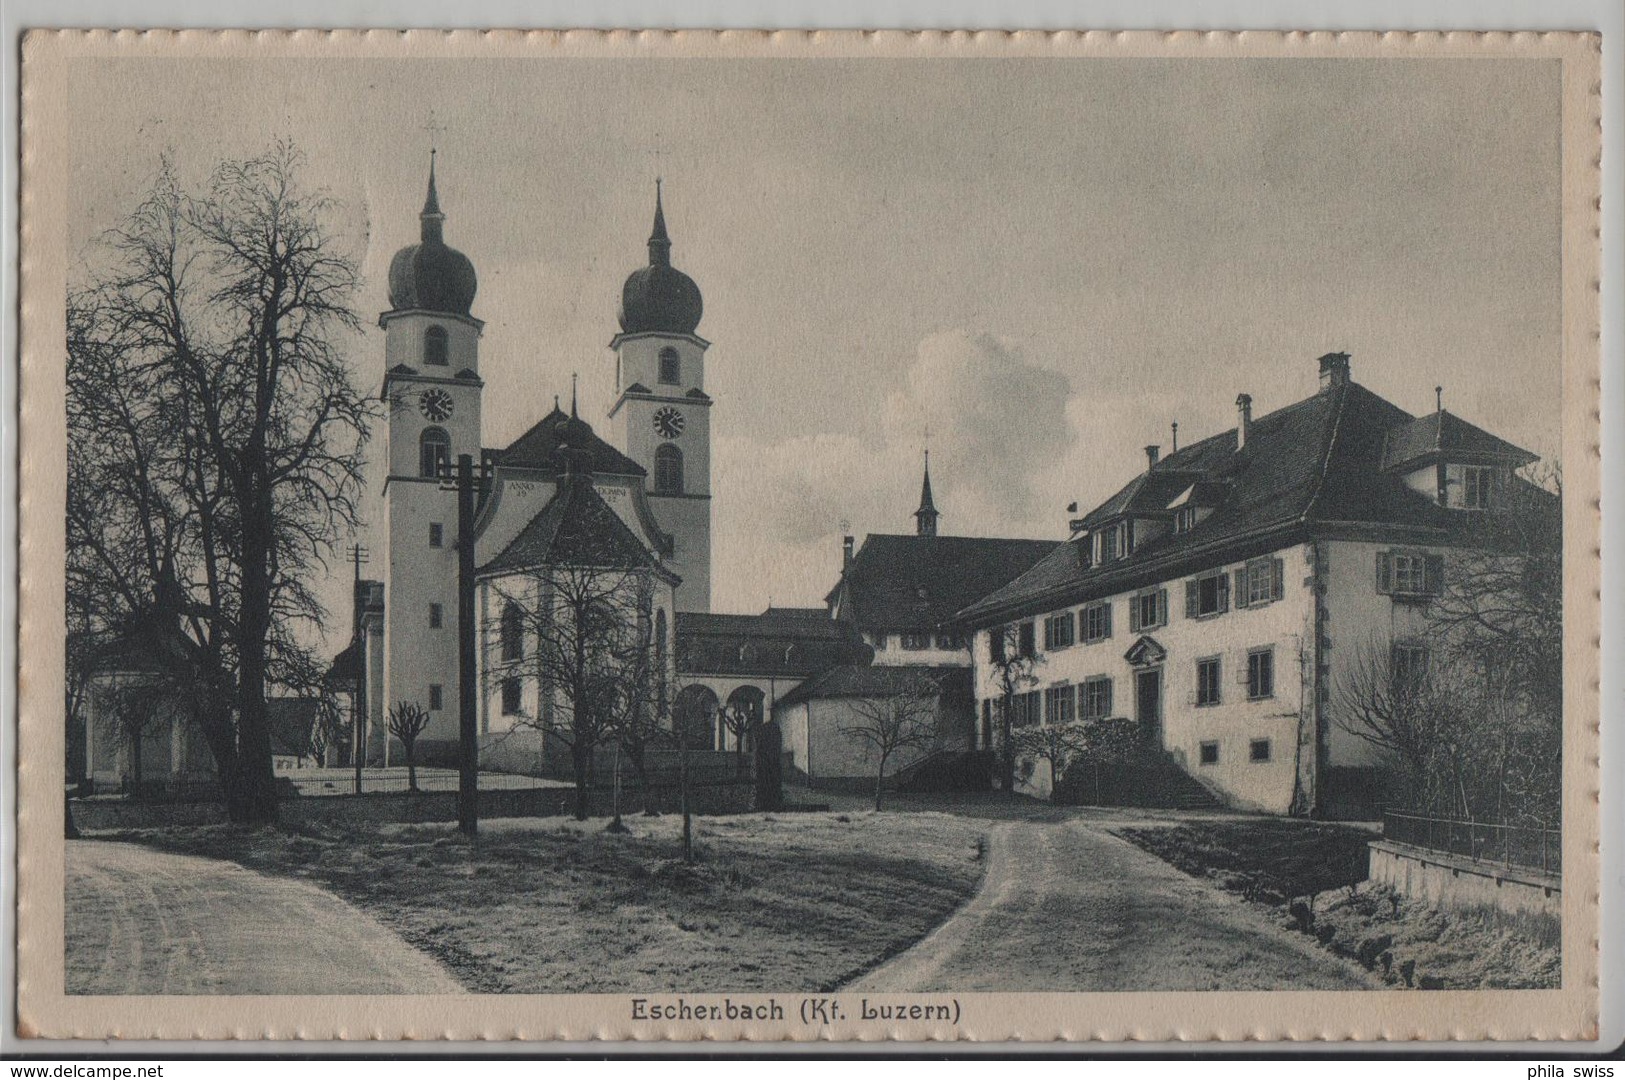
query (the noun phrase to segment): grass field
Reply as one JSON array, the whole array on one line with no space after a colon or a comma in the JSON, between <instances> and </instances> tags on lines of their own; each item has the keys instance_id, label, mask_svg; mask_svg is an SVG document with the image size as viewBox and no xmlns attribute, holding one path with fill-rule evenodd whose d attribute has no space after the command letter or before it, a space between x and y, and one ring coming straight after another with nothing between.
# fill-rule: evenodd
<instances>
[{"instance_id":1,"label":"grass field","mask_svg":"<svg viewBox=\"0 0 1625 1080\"><path fill-rule=\"evenodd\" d=\"M690 867L679 860L678 817L628 819L631 834L608 834L602 820L517 819L486 821L473 841L446 825L384 825L300 830L214 826L135 831L117 836L172 851L226 859L258 871L295 876L321 885L385 922L405 939L441 960L470 991L494 993L829 990L903 950L939 924L974 892L982 874L984 828L980 823L937 813L897 815L856 812L696 819L698 861Z\"/></svg>"},{"instance_id":2,"label":"grass field","mask_svg":"<svg viewBox=\"0 0 1625 1080\"><path fill-rule=\"evenodd\" d=\"M1120 835L1192 876L1209 880L1226 890L1275 909L1283 928L1307 934L1333 954L1355 960L1390 986L1424 989L1541 988L1560 986L1560 921L1554 916L1505 914L1494 910L1438 911L1367 881L1369 832L1346 826L1281 819L1193 822L1173 826L1115 829Z\"/></svg>"},{"instance_id":3,"label":"grass field","mask_svg":"<svg viewBox=\"0 0 1625 1080\"><path fill-rule=\"evenodd\" d=\"M1362 882L1367 877L1369 832L1348 826L1284 819L1261 819L1193 822L1165 827L1117 828L1118 834L1191 875L1209 879L1226 890L1270 905L1283 904L1292 898Z\"/></svg>"}]
</instances>

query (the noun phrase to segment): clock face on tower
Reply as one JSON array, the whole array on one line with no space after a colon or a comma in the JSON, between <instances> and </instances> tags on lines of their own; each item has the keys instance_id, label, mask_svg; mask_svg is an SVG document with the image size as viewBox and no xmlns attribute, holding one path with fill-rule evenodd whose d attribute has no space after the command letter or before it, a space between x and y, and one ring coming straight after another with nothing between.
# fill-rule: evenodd
<instances>
[{"instance_id":1,"label":"clock face on tower","mask_svg":"<svg viewBox=\"0 0 1625 1080\"><path fill-rule=\"evenodd\" d=\"M423 394L420 400L420 409L424 416L431 421L438 423L446 421L452 416L454 409L454 404L451 397L447 392L437 389L430 389Z\"/></svg>"},{"instance_id":2,"label":"clock face on tower","mask_svg":"<svg viewBox=\"0 0 1625 1080\"><path fill-rule=\"evenodd\" d=\"M686 422L683 414L673 407L667 406L656 411L653 416L653 425L656 432L664 439L674 439L682 434Z\"/></svg>"}]
</instances>

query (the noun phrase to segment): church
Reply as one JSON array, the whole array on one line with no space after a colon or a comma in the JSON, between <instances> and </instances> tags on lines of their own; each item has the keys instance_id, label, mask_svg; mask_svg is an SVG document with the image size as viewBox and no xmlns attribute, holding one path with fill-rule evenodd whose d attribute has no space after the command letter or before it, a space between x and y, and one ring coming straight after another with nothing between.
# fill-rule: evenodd
<instances>
[{"instance_id":1,"label":"church","mask_svg":"<svg viewBox=\"0 0 1625 1080\"><path fill-rule=\"evenodd\" d=\"M709 612L711 575L710 398L704 390L707 341L696 333L704 305L696 282L675 267L658 182L646 264L631 271L622 290L618 331L609 342L617 368L617 396L607 418L613 445L580 416L574 392L504 448L483 444L480 345L484 323L473 313L479 279L471 259L447 243L432 159L418 242L396 253L388 271L389 310L382 312L388 473L384 489L384 581L357 581L352 644L335 661L334 677L366 719L369 763L400 759L385 737L389 708L414 703L430 717L418 744L423 760L450 759L455 752L460 702L457 591L459 545L472 542L477 573L475 627L481 677L475 691L483 745L503 757L551 722L561 694L539 628L568 597L562 569L576 571L576 592L594 591L595 612L613 611L644 640L653 661L669 676L676 614ZM457 535L457 494L448 477L464 455L473 462L480 489L471 538Z\"/></svg>"}]
</instances>

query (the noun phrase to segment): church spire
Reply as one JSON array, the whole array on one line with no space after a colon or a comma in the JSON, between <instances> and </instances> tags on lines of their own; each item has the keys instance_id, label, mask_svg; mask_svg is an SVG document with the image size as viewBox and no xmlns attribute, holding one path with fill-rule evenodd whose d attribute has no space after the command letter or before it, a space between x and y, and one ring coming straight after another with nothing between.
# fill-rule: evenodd
<instances>
[{"instance_id":1,"label":"church spire","mask_svg":"<svg viewBox=\"0 0 1625 1080\"><path fill-rule=\"evenodd\" d=\"M922 484L920 505L914 514L917 522L917 536L937 536L937 523L940 515L934 505L929 469L929 450L925 454L925 464Z\"/></svg>"},{"instance_id":2,"label":"church spire","mask_svg":"<svg viewBox=\"0 0 1625 1080\"><path fill-rule=\"evenodd\" d=\"M671 242L668 235L663 212L663 204L661 188L661 178L656 179L657 195L653 228L648 242L650 266L664 266L670 264Z\"/></svg>"},{"instance_id":3,"label":"church spire","mask_svg":"<svg viewBox=\"0 0 1625 1080\"><path fill-rule=\"evenodd\" d=\"M431 158L426 199L424 206L420 214L421 230L421 237L424 243L443 243L443 235L442 228L445 217L439 208L435 172L435 162L436 150L431 148Z\"/></svg>"}]
</instances>

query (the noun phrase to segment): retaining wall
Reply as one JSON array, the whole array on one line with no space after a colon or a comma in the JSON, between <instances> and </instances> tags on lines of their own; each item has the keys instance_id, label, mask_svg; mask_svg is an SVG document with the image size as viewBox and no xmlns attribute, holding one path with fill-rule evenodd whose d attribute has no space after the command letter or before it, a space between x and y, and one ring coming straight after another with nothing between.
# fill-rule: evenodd
<instances>
[{"instance_id":1,"label":"retaining wall","mask_svg":"<svg viewBox=\"0 0 1625 1080\"><path fill-rule=\"evenodd\" d=\"M457 793L451 792L398 792L294 798L281 802L281 820L284 824L417 823L457 820ZM75 825L83 831L216 824L225 823L225 810L217 803L150 803L125 800L69 801ZM478 801L481 818L567 816L575 811L575 789L567 787L482 790ZM694 813L709 815L743 813L752 810L755 789L748 783L694 785L689 792ZM647 801L660 813L676 812L680 806L680 791L675 787L653 787ZM608 816L612 811L612 792L595 788L589 792L589 815ZM646 804L635 788L622 787L622 812L641 813Z\"/></svg>"},{"instance_id":2,"label":"retaining wall","mask_svg":"<svg viewBox=\"0 0 1625 1080\"><path fill-rule=\"evenodd\" d=\"M1445 909L1494 907L1509 913L1538 912L1559 915L1561 908L1561 878L1537 871L1478 861L1462 856L1385 840L1370 841L1369 877L1374 881L1391 886L1402 895Z\"/></svg>"}]
</instances>

